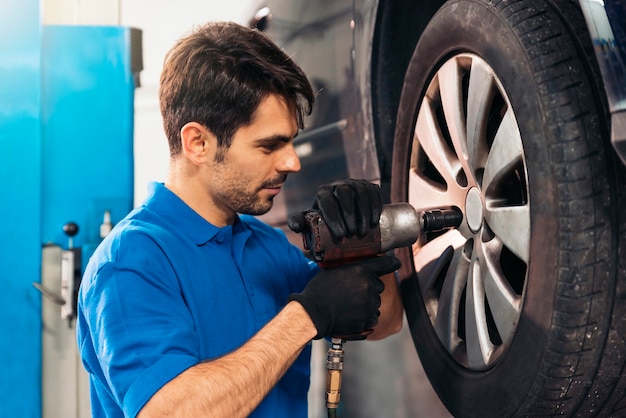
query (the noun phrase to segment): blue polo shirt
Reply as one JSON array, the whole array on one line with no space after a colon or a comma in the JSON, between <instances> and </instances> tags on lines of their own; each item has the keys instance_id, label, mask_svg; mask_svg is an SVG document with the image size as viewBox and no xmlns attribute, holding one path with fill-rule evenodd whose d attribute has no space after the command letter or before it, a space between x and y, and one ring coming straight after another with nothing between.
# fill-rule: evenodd
<instances>
[{"instance_id":1,"label":"blue polo shirt","mask_svg":"<svg viewBox=\"0 0 626 418\"><path fill-rule=\"evenodd\" d=\"M298 248L290 244L283 233L250 216L240 215L232 226L217 228L202 218L162 184L153 183L147 201L117 224L90 259L81 284L78 302L77 339L83 363L90 376L92 417L134 417L155 392L181 372L201 362L219 357L240 347L282 309L290 293L301 291L318 268L306 258ZM310 369L310 343L284 376L253 413L253 417L306 417Z\"/></svg>"}]
</instances>

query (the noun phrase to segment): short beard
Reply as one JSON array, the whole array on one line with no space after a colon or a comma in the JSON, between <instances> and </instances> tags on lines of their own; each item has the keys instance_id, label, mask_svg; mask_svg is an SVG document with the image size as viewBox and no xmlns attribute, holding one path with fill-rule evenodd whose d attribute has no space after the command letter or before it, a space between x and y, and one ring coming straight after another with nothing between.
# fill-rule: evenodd
<instances>
[{"instance_id":1,"label":"short beard","mask_svg":"<svg viewBox=\"0 0 626 418\"><path fill-rule=\"evenodd\" d=\"M253 196L239 196L231 201L231 204L237 213L246 214L255 216L262 215L266 213L272 208L273 204L273 200L274 196L270 197L268 201L261 201L257 196L251 195Z\"/></svg>"},{"instance_id":2,"label":"short beard","mask_svg":"<svg viewBox=\"0 0 626 418\"><path fill-rule=\"evenodd\" d=\"M261 200L256 193L252 194L233 194L228 196L232 206L237 213L246 214L256 216L266 214L272 207L275 196L271 196L268 200ZM282 174L273 179L267 181L262 184L257 191L258 191L264 188L271 188L276 187L285 183L287 176L286 174Z\"/></svg>"}]
</instances>

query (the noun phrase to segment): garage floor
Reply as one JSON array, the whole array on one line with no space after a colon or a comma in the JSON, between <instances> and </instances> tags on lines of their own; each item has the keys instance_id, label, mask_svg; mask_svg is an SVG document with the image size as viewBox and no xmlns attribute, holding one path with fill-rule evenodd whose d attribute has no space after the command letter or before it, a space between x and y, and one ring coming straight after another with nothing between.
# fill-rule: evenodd
<instances>
[{"instance_id":1,"label":"garage floor","mask_svg":"<svg viewBox=\"0 0 626 418\"><path fill-rule=\"evenodd\" d=\"M448 418L453 417L441 403L425 375L415 350L407 325L400 333L382 341L368 342L349 342L344 346L345 355L340 408L337 413L340 418L378 418L382 417L395 418ZM310 402L310 418L326 418L326 412L324 403L326 343L315 341L313 352L313 373Z\"/></svg>"}]
</instances>

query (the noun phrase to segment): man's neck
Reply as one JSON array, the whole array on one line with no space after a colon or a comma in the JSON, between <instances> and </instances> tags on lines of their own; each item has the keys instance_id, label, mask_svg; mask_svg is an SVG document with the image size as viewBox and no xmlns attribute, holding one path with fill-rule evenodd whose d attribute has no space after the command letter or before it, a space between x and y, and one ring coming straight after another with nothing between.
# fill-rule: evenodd
<instances>
[{"instance_id":1,"label":"man's neck","mask_svg":"<svg viewBox=\"0 0 626 418\"><path fill-rule=\"evenodd\" d=\"M215 201L200 180L201 178L198 173L192 174L186 172L182 172L181 168L171 164L165 183L166 187L175 194L192 209L196 212L203 218L216 227L222 227L228 225L232 225L236 217L236 213Z\"/></svg>"}]
</instances>

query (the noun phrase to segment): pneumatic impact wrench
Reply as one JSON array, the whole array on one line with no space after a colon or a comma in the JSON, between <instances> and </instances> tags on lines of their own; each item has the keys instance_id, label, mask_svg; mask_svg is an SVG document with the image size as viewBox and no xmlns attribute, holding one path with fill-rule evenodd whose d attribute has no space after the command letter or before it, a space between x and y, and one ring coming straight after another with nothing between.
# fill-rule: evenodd
<instances>
[{"instance_id":1,"label":"pneumatic impact wrench","mask_svg":"<svg viewBox=\"0 0 626 418\"><path fill-rule=\"evenodd\" d=\"M416 242L420 235L424 233L441 231L459 226L463 219L463 214L456 208L418 212L409 203L394 203L383 206L378 226L372 229L364 236L352 236L338 240L333 237L320 213L314 210L305 211L304 216L307 226L303 234L303 243L304 247L321 267L330 267L348 263L375 256L393 249L409 246ZM342 338L332 338L327 357L326 403L329 418L334 417L340 401L341 379L344 355Z\"/></svg>"},{"instance_id":2,"label":"pneumatic impact wrench","mask_svg":"<svg viewBox=\"0 0 626 418\"><path fill-rule=\"evenodd\" d=\"M422 233L441 231L459 226L463 218L462 213L456 208L441 210L433 210L418 212L408 203L394 203L383 206L378 226L369 230L365 236L353 236L337 240L331 234L321 214L315 210L305 211L304 216L307 225L303 237L304 248L309 251L314 260L322 267L327 267L345 264L361 259L368 258L393 249L412 245Z\"/></svg>"}]
</instances>

